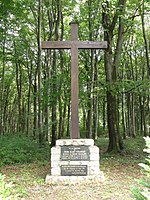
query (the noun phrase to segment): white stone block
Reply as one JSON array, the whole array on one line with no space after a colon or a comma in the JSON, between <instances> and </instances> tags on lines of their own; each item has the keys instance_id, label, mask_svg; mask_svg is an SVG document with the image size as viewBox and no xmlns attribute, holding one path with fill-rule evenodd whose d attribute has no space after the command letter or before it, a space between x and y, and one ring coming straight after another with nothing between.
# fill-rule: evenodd
<instances>
[{"instance_id":1,"label":"white stone block","mask_svg":"<svg viewBox=\"0 0 150 200\"><path fill-rule=\"evenodd\" d=\"M94 145L95 146L91 146L89 147L90 151L91 154L95 154L95 153L99 154L99 148L98 147Z\"/></svg>"},{"instance_id":2,"label":"white stone block","mask_svg":"<svg viewBox=\"0 0 150 200\"><path fill-rule=\"evenodd\" d=\"M94 144L94 140L92 139L59 139L61 140L56 140L56 146L71 145L82 145L93 146Z\"/></svg>"},{"instance_id":3,"label":"white stone block","mask_svg":"<svg viewBox=\"0 0 150 200\"><path fill-rule=\"evenodd\" d=\"M69 185L82 184L83 187L83 184L87 185L87 183L92 184L90 183L95 183L100 184L105 181L105 178L103 172L99 172L101 173L99 175L83 176L52 176L48 174L46 177L45 182L48 184L62 185L67 185L67 186Z\"/></svg>"},{"instance_id":4,"label":"white stone block","mask_svg":"<svg viewBox=\"0 0 150 200\"><path fill-rule=\"evenodd\" d=\"M99 154L90 154L90 161L99 161Z\"/></svg>"},{"instance_id":5,"label":"white stone block","mask_svg":"<svg viewBox=\"0 0 150 200\"><path fill-rule=\"evenodd\" d=\"M51 161L56 161L56 163L59 159L60 161L60 154L55 154L57 155L52 154L51 157Z\"/></svg>"},{"instance_id":6,"label":"white stone block","mask_svg":"<svg viewBox=\"0 0 150 200\"><path fill-rule=\"evenodd\" d=\"M51 167L55 168L54 167L56 168L60 166L60 164L59 160L57 161L51 161Z\"/></svg>"},{"instance_id":7,"label":"white stone block","mask_svg":"<svg viewBox=\"0 0 150 200\"><path fill-rule=\"evenodd\" d=\"M61 172L60 167L51 167L51 175L54 176L60 176L61 174Z\"/></svg>"},{"instance_id":8,"label":"white stone block","mask_svg":"<svg viewBox=\"0 0 150 200\"><path fill-rule=\"evenodd\" d=\"M99 160L99 148L96 146L91 146L89 147L90 151L90 159L91 161L95 160Z\"/></svg>"},{"instance_id":9,"label":"white stone block","mask_svg":"<svg viewBox=\"0 0 150 200\"><path fill-rule=\"evenodd\" d=\"M53 155L57 154L60 154L60 150L61 150L60 146L55 146L57 147L52 147L51 150L51 154L55 154Z\"/></svg>"},{"instance_id":10,"label":"white stone block","mask_svg":"<svg viewBox=\"0 0 150 200\"><path fill-rule=\"evenodd\" d=\"M90 165L90 161L60 161L60 164L63 165Z\"/></svg>"},{"instance_id":11,"label":"white stone block","mask_svg":"<svg viewBox=\"0 0 150 200\"><path fill-rule=\"evenodd\" d=\"M98 167L92 166L90 167L89 168L89 174L92 175L99 175L100 173L100 169Z\"/></svg>"},{"instance_id":12,"label":"white stone block","mask_svg":"<svg viewBox=\"0 0 150 200\"><path fill-rule=\"evenodd\" d=\"M90 167L92 167L96 168L96 166L99 170L99 161L91 161L89 164Z\"/></svg>"},{"instance_id":13,"label":"white stone block","mask_svg":"<svg viewBox=\"0 0 150 200\"><path fill-rule=\"evenodd\" d=\"M59 160L60 160L60 147L59 146L57 147L52 147L51 150L51 161L55 161L56 159L56 161Z\"/></svg>"}]
</instances>

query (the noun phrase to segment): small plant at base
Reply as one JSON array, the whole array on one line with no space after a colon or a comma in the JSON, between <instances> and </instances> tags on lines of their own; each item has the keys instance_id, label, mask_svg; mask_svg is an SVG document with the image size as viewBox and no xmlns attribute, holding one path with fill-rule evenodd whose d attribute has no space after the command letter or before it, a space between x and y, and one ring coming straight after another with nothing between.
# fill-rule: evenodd
<instances>
[{"instance_id":1,"label":"small plant at base","mask_svg":"<svg viewBox=\"0 0 150 200\"><path fill-rule=\"evenodd\" d=\"M10 183L6 183L5 180L5 175L4 175L0 173L0 200L8 198L6 199L10 199L7 197L11 197L11 191L13 186L11 182Z\"/></svg>"},{"instance_id":2,"label":"small plant at base","mask_svg":"<svg viewBox=\"0 0 150 200\"><path fill-rule=\"evenodd\" d=\"M148 155L146 159L146 163L140 163L139 166L141 166L144 170L145 175L146 175L145 179L139 181L139 182L143 189L134 188L132 191L134 198L134 199L139 200L150 200L150 137L144 137L144 138L146 142L146 146L147 148L143 150L144 152L148 153Z\"/></svg>"}]
</instances>

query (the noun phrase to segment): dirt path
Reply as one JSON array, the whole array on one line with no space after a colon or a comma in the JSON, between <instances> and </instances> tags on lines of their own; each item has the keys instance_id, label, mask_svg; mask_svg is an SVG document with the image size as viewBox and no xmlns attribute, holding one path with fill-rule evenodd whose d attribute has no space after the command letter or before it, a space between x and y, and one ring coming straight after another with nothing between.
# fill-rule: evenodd
<instances>
[{"instance_id":1,"label":"dirt path","mask_svg":"<svg viewBox=\"0 0 150 200\"><path fill-rule=\"evenodd\" d=\"M136 179L142 176L140 170L136 164L126 164L122 165L117 163L114 161L103 161L101 168L105 175L106 182L102 183L87 184L65 185L46 185L44 182L44 178L49 171L49 165L42 166L42 163L35 163L28 165L8 166L1 168L1 173L5 174L8 181L12 181L14 186L13 187L13 192L20 195L15 196L15 200L19 199L26 200L132 200L131 188L137 184Z\"/></svg>"}]
</instances>

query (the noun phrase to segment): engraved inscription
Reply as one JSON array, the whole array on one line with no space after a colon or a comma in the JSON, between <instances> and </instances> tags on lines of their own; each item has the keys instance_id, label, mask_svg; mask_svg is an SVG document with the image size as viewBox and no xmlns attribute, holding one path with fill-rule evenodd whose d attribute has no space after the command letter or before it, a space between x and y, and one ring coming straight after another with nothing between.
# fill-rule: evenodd
<instances>
[{"instance_id":1,"label":"engraved inscription","mask_svg":"<svg viewBox=\"0 0 150 200\"><path fill-rule=\"evenodd\" d=\"M87 165L62 165L61 168L61 176L87 176Z\"/></svg>"},{"instance_id":2,"label":"engraved inscription","mask_svg":"<svg viewBox=\"0 0 150 200\"><path fill-rule=\"evenodd\" d=\"M90 159L90 154L89 147L87 146L83 146L85 145L77 146L70 145L66 146L62 146L61 149L61 158L59 158L63 161L68 161L66 160L75 161L81 161L79 160L85 161L89 161Z\"/></svg>"}]
</instances>

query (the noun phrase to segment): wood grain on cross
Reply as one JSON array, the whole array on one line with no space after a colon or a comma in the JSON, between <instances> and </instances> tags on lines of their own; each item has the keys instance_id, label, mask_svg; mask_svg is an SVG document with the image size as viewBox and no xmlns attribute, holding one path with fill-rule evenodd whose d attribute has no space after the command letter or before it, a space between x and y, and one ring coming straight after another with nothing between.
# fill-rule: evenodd
<instances>
[{"instance_id":1,"label":"wood grain on cross","mask_svg":"<svg viewBox=\"0 0 150 200\"><path fill-rule=\"evenodd\" d=\"M71 49L71 132L70 136L72 139L76 139L80 138L79 127L78 105L78 49L103 49L107 48L107 42L105 41L101 42L97 41L78 41L78 24L73 22L71 24L70 22L71 28L71 41L43 41L41 45L42 49Z\"/></svg>"}]
</instances>

